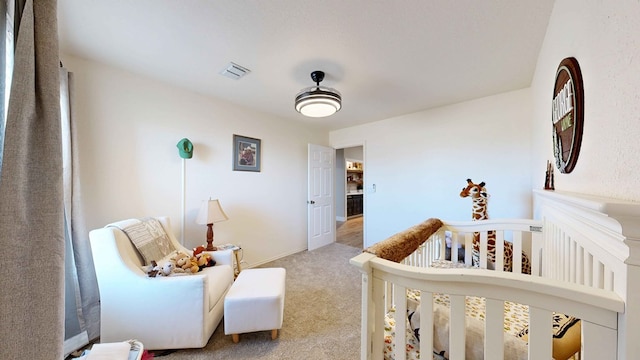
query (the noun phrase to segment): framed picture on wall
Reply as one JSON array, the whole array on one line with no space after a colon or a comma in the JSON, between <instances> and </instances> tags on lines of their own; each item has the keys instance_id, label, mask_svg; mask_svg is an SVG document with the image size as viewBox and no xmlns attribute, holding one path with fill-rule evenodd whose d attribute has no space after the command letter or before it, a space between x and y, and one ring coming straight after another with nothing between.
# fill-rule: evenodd
<instances>
[{"instance_id":1,"label":"framed picture on wall","mask_svg":"<svg viewBox=\"0 0 640 360\"><path fill-rule=\"evenodd\" d=\"M261 140L259 139L233 134L233 171L244 171L261 172Z\"/></svg>"}]
</instances>

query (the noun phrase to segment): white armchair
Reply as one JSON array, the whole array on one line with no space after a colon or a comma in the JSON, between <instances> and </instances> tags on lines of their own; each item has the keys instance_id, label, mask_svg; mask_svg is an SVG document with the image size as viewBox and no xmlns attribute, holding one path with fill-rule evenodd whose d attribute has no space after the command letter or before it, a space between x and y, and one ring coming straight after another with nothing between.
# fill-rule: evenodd
<instances>
[{"instance_id":1,"label":"white armchair","mask_svg":"<svg viewBox=\"0 0 640 360\"><path fill-rule=\"evenodd\" d=\"M223 316L224 297L233 282L233 255L231 250L210 252L217 264L192 275L149 278L143 269L144 261L136 248L122 229L140 220L132 219L118 222L90 232L90 241L100 295L101 313L101 342L114 342L136 339L142 343L146 349L204 348ZM170 223L168 217L159 217L158 219L176 249L190 254L193 252L185 248L176 240L170 228Z\"/></svg>"}]
</instances>

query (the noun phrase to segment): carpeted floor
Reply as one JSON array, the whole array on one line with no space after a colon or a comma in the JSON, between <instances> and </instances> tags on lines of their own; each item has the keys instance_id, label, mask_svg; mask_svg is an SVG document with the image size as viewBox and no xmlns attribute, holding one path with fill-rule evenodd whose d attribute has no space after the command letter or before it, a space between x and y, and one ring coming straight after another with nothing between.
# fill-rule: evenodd
<instances>
[{"instance_id":1,"label":"carpeted floor","mask_svg":"<svg viewBox=\"0 0 640 360\"><path fill-rule=\"evenodd\" d=\"M157 352L156 358L165 360L271 359L275 360L324 359L339 360L356 359L360 357L361 281L361 276L357 269L349 264L349 259L361 252L361 248L335 243L313 251L304 251L269 263L260 267L283 267L287 270L286 281L285 306L283 326L277 340L271 340L270 331L242 334L239 343L234 344L229 336L224 335L223 320L214 333L206 347L202 349L179 350L163 356Z\"/></svg>"}]
</instances>

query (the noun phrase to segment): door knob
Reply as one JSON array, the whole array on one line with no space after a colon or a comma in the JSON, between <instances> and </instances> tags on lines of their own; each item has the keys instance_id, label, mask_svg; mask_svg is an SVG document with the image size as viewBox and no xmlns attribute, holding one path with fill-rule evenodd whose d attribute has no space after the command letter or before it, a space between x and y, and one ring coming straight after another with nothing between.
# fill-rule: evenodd
<instances>
[{"instance_id":1,"label":"door knob","mask_svg":"<svg viewBox=\"0 0 640 360\"><path fill-rule=\"evenodd\" d=\"M310 200L306 203L311 204L315 204L315 201L311 200Z\"/></svg>"}]
</instances>

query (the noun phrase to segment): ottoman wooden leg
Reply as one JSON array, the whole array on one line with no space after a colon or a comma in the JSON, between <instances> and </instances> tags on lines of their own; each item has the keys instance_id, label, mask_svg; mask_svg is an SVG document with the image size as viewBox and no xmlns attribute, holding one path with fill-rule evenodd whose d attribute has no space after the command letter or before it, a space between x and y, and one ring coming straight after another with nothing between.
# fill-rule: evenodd
<instances>
[{"instance_id":1,"label":"ottoman wooden leg","mask_svg":"<svg viewBox=\"0 0 640 360\"><path fill-rule=\"evenodd\" d=\"M232 334L232 340L234 343L238 343L239 341L239 334Z\"/></svg>"},{"instance_id":2,"label":"ottoman wooden leg","mask_svg":"<svg viewBox=\"0 0 640 360\"><path fill-rule=\"evenodd\" d=\"M277 329L273 329L271 332L271 339L274 340L276 339L278 335L278 331Z\"/></svg>"}]
</instances>

